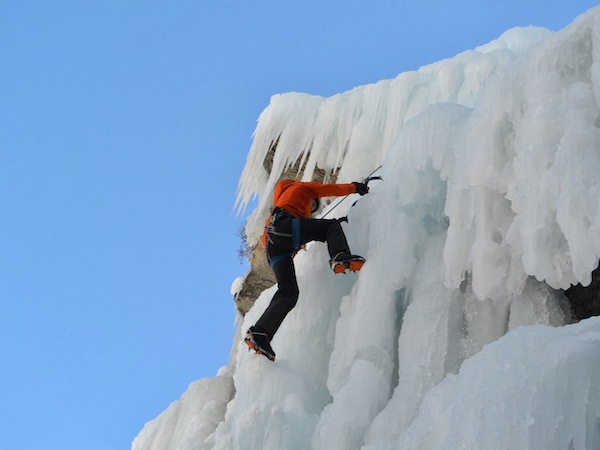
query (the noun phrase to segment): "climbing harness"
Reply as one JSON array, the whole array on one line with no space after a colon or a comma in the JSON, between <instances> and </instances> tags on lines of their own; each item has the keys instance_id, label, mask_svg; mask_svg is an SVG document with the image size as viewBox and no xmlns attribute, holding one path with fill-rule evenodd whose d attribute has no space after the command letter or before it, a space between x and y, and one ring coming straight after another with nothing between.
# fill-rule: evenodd
<instances>
[{"instance_id":1,"label":"climbing harness","mask_svg":"<svg viewBox=\"0 0 600 450\"><path fill-rule=\"evenodd\" d=\"M269 264L273 267L281 260L285 258L294 256L300 246L300 220L281 208L276 207L273 211L269 224L265 227L266 231L267 242L273 244L273 241L271 235L275 236L291 238L294 251L277 255L271 258L268 257ZM277 231L276 227L278 220L287 217L291 219L291 233L285 233Z\"/></svg>"}]
</instances>

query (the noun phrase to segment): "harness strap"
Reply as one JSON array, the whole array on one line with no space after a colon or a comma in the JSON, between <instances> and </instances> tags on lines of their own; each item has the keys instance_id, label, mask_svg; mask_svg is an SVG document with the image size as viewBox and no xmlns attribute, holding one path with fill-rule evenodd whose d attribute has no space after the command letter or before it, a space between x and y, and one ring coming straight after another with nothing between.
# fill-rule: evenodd
<instances>
[{"instance_id":1,"label":"harness strap","mask_svg":"<svg viewBox=\"0 0 600 450\"><path fill-rule=\"evenodd\" d=\"M273 225L269 225L266 229L268 234L272 234L277 236L286 237L293 237L293 234L291 233L283 233L276 231Z\"/></svg>"},{"instance_id":2,"label":"harness strap","mask_svg":"<svg viewBox=\"0 0 600 450\"><path fill-rule=\"evenodd\" d=\"M294 218L291 223L292 227L292 237L293 245L296 249L300 247L300 220L296 218Z\"/></svg>"},{"instance_id":3,"label":"harness strap","mask_svg":"<svg viewBox=\"0 0 600 450\"><path fill-rule=\"evenodd\" d=\"M265 228L267 233L267 237L270 241L269 235L271 234L277 236L284 237L288 237L292 238L294 248L300 247L300 220L296 218L286 211L278 207L274 211L270 222ZM291 218L292 233L283 233L276 230L276 224L279 219L286 216Z\"/></svg>"},{"instance_id":4,"label":"harness strap","mask_svg":"<svg viewBox=\"0 0 600 450\"><path fill-rule=\"evenodd\" d=\"M273 269L277 263L286 258L290 258L294 256L294 253L284 253L275 256L271 258L268 258L268 262Z\"/></svg>"}]
</instances>

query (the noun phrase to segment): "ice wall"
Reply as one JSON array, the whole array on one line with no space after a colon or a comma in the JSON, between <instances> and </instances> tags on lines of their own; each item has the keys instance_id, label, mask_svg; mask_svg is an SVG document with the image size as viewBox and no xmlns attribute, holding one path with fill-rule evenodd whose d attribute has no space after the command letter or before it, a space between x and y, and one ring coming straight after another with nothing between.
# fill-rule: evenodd
<instances>
[{"instance_id":1,"label":"ice wall","mask_svg":"<svg viewBox=\"0 0 600 450\"><path fill-rule=\"evenodd\" d=\"M600 369L600 318L596 317L574 325L556 328L541 326L521 327L486 347L471 359L465 361L458 375L449 375L428 394L420 406L420 414L407 430L400 435L391 436L386 433L373 437L373 442L362 449L367 450L386 450L409 449L413 450L500 449L579 449L593 450L600 448L600 387L596 380Z\"/></svg>"},{"instance_id":2,"label":"ice wall","mask_svg":"<svg viewBox=\"0 0 600 450\"><path fill-rule=\"evenodd\" d=\"M600 256L600 108L600 8L595 8L558 33L536 28L512 29L490 44L409 73L325 99L304 94L276 95L261 115L239 187L239 208L258 195L258 206L249 219L246 230L251 244L261 234L274 183L285 168L300 159L307 165L306 179L315 167L331 170L339 167L339 182L359 180L378 168L384 182L373 182L370 194L358 200L350 196L327 217L349 216L345 229L352 250L368 259L361 273L336 277L327 267L328 256L322 243L311 244L295 258L301 296L272 343L278 357L274 364L234 344L234 358L227 376L236 390L224 413L222 409L209 419L216 427L211 435L199 432L183 442L172 428L193 429L180 421L195 421L200 430L202 412L183 417L175 405L145 427L133 447L151 449L159 434L170 449L305 449L478 448L585 449L600 442L600 397L598 389L600 323L594 318L573 326L561 289L577 282L588 283ZM241 325L242 333L260 316L276 289L265 290ZM270 175L262 165L271 144L279 140Z\"/></svg>"},{"instance_id":3,"label":"ice wall","mask_svg":"<svg viewBox=\"0 0 600 450\"><path fill-rule=\"evenodd\" d=\"M132 444L132 448L148 450L181 449L192 449L211 435L222 420L229 402L233 398L234 389L230 370L223 368L217 376L211 379L205 378L192 383L178 401L174 402L157 418L146 424L142 431Z\"/></svg>"}]
</instances>

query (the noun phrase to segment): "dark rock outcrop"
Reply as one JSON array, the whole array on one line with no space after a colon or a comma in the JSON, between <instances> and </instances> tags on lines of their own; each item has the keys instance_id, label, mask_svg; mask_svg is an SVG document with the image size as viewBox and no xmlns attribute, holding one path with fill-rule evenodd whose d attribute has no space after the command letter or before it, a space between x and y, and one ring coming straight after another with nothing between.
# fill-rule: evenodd
<instances>
[{"instance_id":1,"label":"dark rock outcrop","mask_svg":"<svg viewBox=\"0 0 600 450\"><path fill-rule=\"evenodd\" d=\"M565 291L565 295L570 301L573 313L576 320L582 320L594 316L600 315L600 266L592 272L592 281L590 285L585 287L580 284L573 286Z\"/></svg>"}]
</instances>

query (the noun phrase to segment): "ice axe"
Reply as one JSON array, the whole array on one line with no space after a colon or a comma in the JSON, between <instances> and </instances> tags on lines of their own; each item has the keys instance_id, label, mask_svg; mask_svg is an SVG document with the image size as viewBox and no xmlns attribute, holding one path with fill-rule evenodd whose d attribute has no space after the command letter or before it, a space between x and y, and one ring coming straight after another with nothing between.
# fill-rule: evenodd
<instances>
[{"instance_id":1,"label":"ice axe","mask_svg":"<svg viewBox=\"0 0 600 450\"><path fill-rule=\"evenodd\" d=\"M368 182L375 180L382 180L384 179L380 176L373 176L373 174L379 170L383 166L380 166L376 169L368 176L363 180L363 183L368 186ZM351 194L349 194L344 197L335 205L320 218L324 218L336 208ZM347 218L346 216L338 219L337 220L341 222L343 221L348 222ZM351 207L355 205L358 201L357 199L352 205Z\"/></svg>"},{"instance_id":2,"label":"ice axe","mask_svg":"<svg viewBox=\"0 0 600 450\"><path fill-rule=\"evenodd\" d=\"M370 176L366 178L365 179L363 182L364 184L368 185L369 182L375 180L382 180L384 179L380 176Z\"/></svg>"},{"instance_id":3,"label":"ice axe","mask_svg":"<svg viewBox=\"0 0 600 450\"><path fill-rule=\"evenodd\" d=\"M382 180L384 179L380 176L369 176L371 177L367 177L364 181L364 183L367 187L369 182L375 180ZM344 222L348 223L348 218L349 217L345 216L338 219L339 222ZM351 208L356 205L356 203L361 199L357 199L351 206Z\"/></svg>"}]
</instances>

